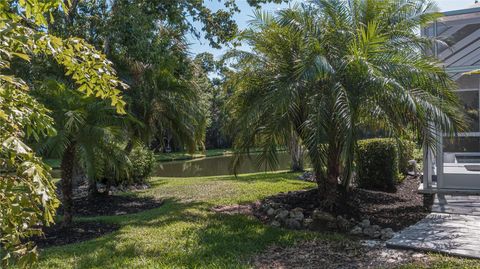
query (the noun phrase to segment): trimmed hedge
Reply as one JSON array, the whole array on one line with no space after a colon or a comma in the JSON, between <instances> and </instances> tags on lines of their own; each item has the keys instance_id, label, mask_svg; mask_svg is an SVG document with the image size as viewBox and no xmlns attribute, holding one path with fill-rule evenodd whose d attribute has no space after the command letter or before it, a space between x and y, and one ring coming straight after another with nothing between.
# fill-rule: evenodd
<instances>
[{"instance_id":1,"label":"trimmed hedge","mask_svg":"<svg viewBox=\"0 0 480 269\"><path fill-rule=\"evenodd\" d=\"M403 174L408 173L408 161L413 159L416 147L414 142L406 140L399 141L389 138L377 138L361 140L358 143L357 157L356 161L357 167L357 182L359 187L368 189L392 191L395 190L395 184L404 178Z\"/></svg>"},{"instance_id":2,"label":"trimmed hedge","mask_svg":"<svg viewBox=\"0 0 480 269\"><path fill-rule=\"evenodd\" d=\"M417 144L414 143L416 142L405 140L401 140L399 145L398 146L398 157L399 155L398 164L398 168L399 172L406 175L408 171L408 161L413 160L415 157L415 149L417 148Z\"/></svg>"},{"instance_id":3,"label":"trimmed hedge","mask_svg":"<svg viewBox=\"0 0 480 269\"><path fill-rule=\"evenodd\" d=\"M399 160L398 147L396 141L392 139L378 138L376 139L371 139L361 140L358 142L357 159L357 182L359 187L368 189L383 190L391 191L395 190L395 185L399 172Z\"/></svg>"}]
</instances>

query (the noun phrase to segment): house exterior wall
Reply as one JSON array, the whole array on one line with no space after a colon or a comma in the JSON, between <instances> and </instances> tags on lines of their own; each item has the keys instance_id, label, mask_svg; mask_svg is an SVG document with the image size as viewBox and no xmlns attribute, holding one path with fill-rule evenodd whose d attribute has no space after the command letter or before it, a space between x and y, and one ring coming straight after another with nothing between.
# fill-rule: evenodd
<instances>
[{"instance_id":1,"label":"house exterior wall","mask_svg":"<svg viewBox=\"0 0 480 269\"><path fill-rule=\"evenodd\" d=\"M434 173L437 179L436 186L437 191L452 191L456 190L475 191L480 191L480 75L466 74L474 70L480 70L480 7L468 9L448 12L436 22L422 31L423 35L434 37L442 41L436 43L428 53L440 59L446 70L457 84L455 91L465 112L468 123L467 129L455 137L451 137L440 135L440 144L435 153L425 154L424 162L428 165L424 172L424 189L431 188Z\"/></svg>"},{"instance_id":2,"label":"house exterior wall","mask_svg":"<svg viewBox=\"0 0 480 269\"><path fill-rule=\"evenodd\" d=\"M468 128L456 137L443 137L443 148L444 152L475 153L480 151L480 75L465 75L470 71L480 69L480 8L473 8L471 9L448 12L434 24L424 29L423 34L429 36L435 37L443 41L438 43L427 53L433 54L443 62L444 66L453 79L457 82L458 88L456 92L466 113L468 124Z\"/></svg>"}]
</instances>

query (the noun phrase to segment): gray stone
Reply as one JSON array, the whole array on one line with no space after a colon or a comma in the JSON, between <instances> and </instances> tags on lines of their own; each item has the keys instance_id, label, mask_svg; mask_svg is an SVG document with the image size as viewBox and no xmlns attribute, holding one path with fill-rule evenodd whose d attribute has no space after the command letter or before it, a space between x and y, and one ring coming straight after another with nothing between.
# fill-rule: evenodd
<instances>
[{"instance_id":1,"label":"gray stone","mask_svg":"<svg viewBox=\"0 0 480 269\"><path fill-rule=\"evenodd\" d=\"M354 227L350 232L351 235L361 235L363 233L363 229L359 226L354 226Z\"/></svg>"},{"instance_id":2,"label":"gray stone","mask_svg":"<svg viewBox=\"0 0 480 269\"><path fill-rule=\"evenodd\" d=\"M285 220L285 226L290 229L299 229L301 228L301 224L298 220L289 218Z\"/></svg>"},{"instance_id":3,"label":"gray stone","mask_svg":"<svg viewBox=\"0 0 480 269\"><path fill-rule=\"evenodd\" d=\"M274 227L280 227L281 225L281 223L275 220L271 222L270 225Z\"/></svg>"},{"instance_id":4,"label":"gray stone","mask_svg":"<svg viewBox=\"0 0 480 269\"><path fill-rule=\"evenodd\" d=\"M366 228L370 226L370 221L367 219L363 219L365 220L361 220L363 221L359 223L359 226L363 228Z\"/></svg>"},{"instance_id":5,"label":"gray stone","mask_svg":"<svg viewBox=\"0 0 480 269\"><path fill-rule=\"evenodd\" d=\"M307 171L307 172L304 173L298 177L298 179L306 181L310 181L313 182L315 181L315 177L312 172Z\"/></svg>"},{"instance_id":6,"label":"gray stone","mask_svg":"<svg viewBox=\"0 0 480 269\"><path fill-rule=\"evenodd\" d=\"M312 218L316 220L318 220L326 222L335 222L336 220L336 219L332 214L325 212L322 211L318 209L315 209L312 214Z\"/></svg>"},{"instance_id":7,"label":"gray stone","mask_svg":"<svg viewBox=\"0 0 480 269\"><path fill-rule=\"evenodd\" d=\"M276 211L275 209L270 207L270 209L269 207L266 211L266 214L269 216L271 216L275 215Z\"/></svg>"},{"instance_id":8,"label":"gray stone","mask_svg":"<svg viewBox=\"0 0 480 269\"><path fill-rule=\"evenodd\" d=\"M385 228L380 231L381 235L381 239L383 240L387 240L393 238L395 233L394 232L391 228Z\"/></svg>"},{"instance_id":9,"label":"gray stone","mask_svg":"<svg viewBox=\"0 0 480 269\"><path fill-rule=\"evenodd\" d=\"M348 231L351 227L351 223L346 219L341 216L337 216L336 222L337 226L338 229L342 231Z\"/></svg>"},{"instance_id":10,"label":"gray stone","mask_svg":"<svg viewBox=\"0 0 480 269\"><path fill-rule=\"evenodd\" d=\"M280 210L279 211L275 217L276 220L281 221L285 221L285 220L288 216L289 215L289 211L284 209Z\"/></svg>"},{"instance_id":11,"label":"gray stone","mask_svg":"<svg viewBox=\"0 0 480 269\"><path fill-rule=\"evenodd\" d=\"M299 208L294 208L296 209L291 210L289 215L290 217L291 218L296 220L300 222L302 222L304 218L303 209Z\"/></svg>"},{"instance_id":12,"label":"gray stone","mask_svg":"<svg viewBox=\"0 0 480 269\"><path fill-rule=\"evenodd\" d=\"M130 185L129 187L128 185L128 190L131 191L135 191L136 189L136 187L132 185Z\"/></svg>"},{"instance_id":13,"label":"gray stone","mask_svg":"<svg viewBox=\"0 0 480 269\"><path fill-rule=\"evenodd\" d=\"M280 203L272 202L268 205L271 205L269 206L275 209L283 208L283 205Z\"/></svg>"},{"instance_id":14,"label":"gray stone","mask_svg":"<svg viewBox=\"0 0 480 269\"><path fill-rule=\"evenodd\" d=\"M313 219L309 218L305 218L303 221L303 226L307 228L311 228L310 227L313 222Z\"/></svg>"},{"instance_id":15,"label":"gray stone","mask_svg":"<svg viewBox=\"0 0 480 269\"><path fill-rule=\"evenodd\" d=\"M377 225L372 225L363 229L363 234L371 238L379 238L381 235L380 231L380 227Z\"/></svg>"}]
</instances>

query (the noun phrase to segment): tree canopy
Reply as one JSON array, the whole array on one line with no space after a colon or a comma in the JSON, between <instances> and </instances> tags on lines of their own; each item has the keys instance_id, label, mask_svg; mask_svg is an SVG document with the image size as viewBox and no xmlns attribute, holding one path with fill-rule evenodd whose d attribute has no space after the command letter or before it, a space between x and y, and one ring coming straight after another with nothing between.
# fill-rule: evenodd
<instances>
[{"instance_id":1,"label":"tree canopy","mask_svg":"<svg viewBox=\"0 0 480 269\"><path fill-rule=\"evenodd\" d=\"M32 243L25 243L24 238L41 234L41 230L37 228L38 223L48 224L52 223L55 210L58 205L49 171L50 170L24 141L28 138L38 139L42 136L54 134L53 121L46 108L29 94L29 86L23 78L13 75L11 71L12 63L18 59L28 61L35 55L44 55L50 57L65 69L65 73L75 82L75 90L87 96L94 96L108 100L118 113L124 113L124 102L120 93L127 86L118 79L110 61L80 38L59 38L42 30L47 24L47 18L52 11L61 7L64 3L58 0L42 1L13 1L1 0L0 5L0 141L0 168L1 172L0 189L0 244L2 248L2 264L7 265L14 259L22 266L30 265L37 255Z\"/></svg>"},{"instance_id":2,"label":"tree canopy","mask_svg":"<svg viewBox=\"0 0 480 269\"><path fill-rule=\"evenodd\" d=\"M237 90L231 102L237 131L235 146L240 153L256 146L262 149L261 160L273 166L277 163L276 153L279 145L286 145L292 127L308 149L309 157L315 172L322 198L331 206L335 205L337 185L348 188L354 169L355 147L363 129L380 129L395 137L400 137L407 132L412 132L429 147L433 147L438 137L437 132L452 133L463 126L463 114L459 107L457 98L452 90L455 86L437 60L423 53L432 43L431 39L418 35L419 29L440 16L434 3L426 0L345 1L335 0L319 0L280 11L276 16L266 13L258 12L249 29L240 36L252 46L252 52L231 51L229 55L237 59Z\"/></svg>"}]
</instances>

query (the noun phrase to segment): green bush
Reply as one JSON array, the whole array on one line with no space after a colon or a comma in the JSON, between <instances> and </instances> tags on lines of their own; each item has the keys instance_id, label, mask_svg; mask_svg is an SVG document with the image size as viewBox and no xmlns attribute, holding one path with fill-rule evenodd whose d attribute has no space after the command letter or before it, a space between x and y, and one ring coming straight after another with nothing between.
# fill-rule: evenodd
<instances>
[{"instance_id":1,"label":"green bush","mask_svg":"<svg viewBox=\"0 0 480 269\"><path fill-rule=\"evenodd\" d=\"M399 174L399 158L397 142L393 139L378 138L376 139L369 139L358 141L357 160L357 182L359 187L368 189L392 191L395 190L395 184Z\"/></svg>"},{"instance_id":2,"label":"green bush","mask_svg":"<svg viewBox=\"0 0 480 269\"><path fill-rule=\"evenodd\" d=\"M145 147L138 146L133 149L129 155L130 160L132 165L131 178L131 183L142 183L149 178L153 170L155 162L155 157L153 152Z\"/></svg>"},{"instance_id":3,"label":"green bush","mask_svg":"<svg viewBox=\"0 0 480 269\"><path fill-rule=\"evenodd\" d=\"M401 140L401 141L398 146L399 160L399 172L405 174L407 174L409 167L409 161L415 158L416 143L412 141L405 140Z\"/></svg>"},{"instance_id":4,"label":"green bush","mask_svg":"<svg viewBox=\"0 0 480 269\"><path fill-rule=\"evenodd\" d=\"M142 146L135 146L128 155L124 150L112 151L110 155L106 156L97 156L95 168L96 168L96 175L95 177L97 181L108 185L119 186L121 185L126 186L134 184L143 183L148 179L152 172L156 160L153 152Z\"/></svg>"}]
</instances>

